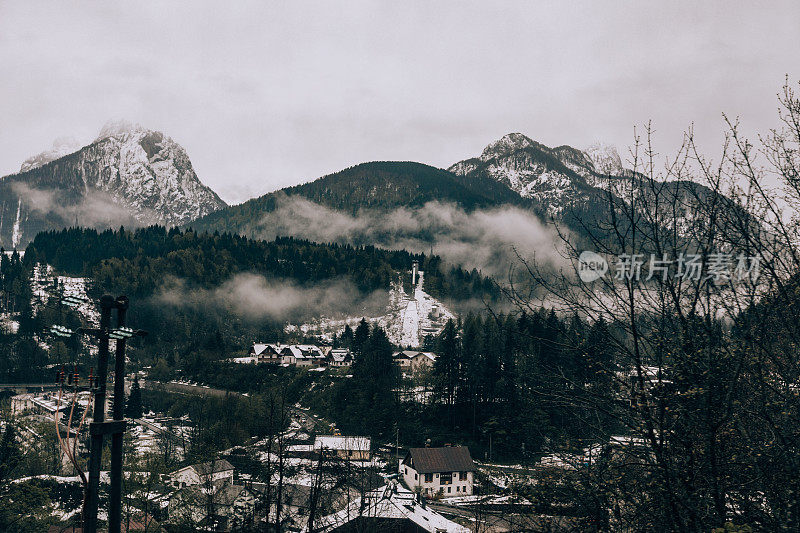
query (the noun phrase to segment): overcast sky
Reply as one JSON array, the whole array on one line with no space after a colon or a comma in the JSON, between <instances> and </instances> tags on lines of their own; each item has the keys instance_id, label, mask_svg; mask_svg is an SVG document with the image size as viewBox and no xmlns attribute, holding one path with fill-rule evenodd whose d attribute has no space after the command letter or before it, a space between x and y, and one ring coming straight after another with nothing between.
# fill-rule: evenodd
<instances>
[{"instance_id":1,"label":"overcast sky","mask_svg":"<svg viewBox=\"0 0 800 533\"><path fill-rule=\"evenodd\" d=\"M90 142L107 119L124 118L166 133L186 148L199 178L233 204L271 190L301 182L368 160L413 160L443 167L479 153L488 142L516 130L548 145L568 144L581 148L600 140L617 146L623 154L631 142L634 125L653 120L661 152L675 149L690 122L711 154L721 139L723 112L738 116L751 133L776 126L776 96L787 74L796 82L800 77L800 2L484 2L480 3L408 2L173 2L41 2L0 0L0 175L17 171L22 160L49 147L57 136L71 136Z\"/></svg>"}]
</instances>

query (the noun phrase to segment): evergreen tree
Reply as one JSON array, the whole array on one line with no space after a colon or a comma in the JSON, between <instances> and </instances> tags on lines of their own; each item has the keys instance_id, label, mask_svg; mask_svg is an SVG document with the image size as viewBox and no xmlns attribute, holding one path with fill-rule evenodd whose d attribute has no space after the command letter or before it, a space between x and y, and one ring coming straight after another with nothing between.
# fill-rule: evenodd
<instances>
[{"instance_id":1,"label":"evergreen tree","mask_svg":"<svg viewBox=\"0 0 800 533\"><path fill-rule=\"evenodd\" d=\"M365 361L365 349L370 337L370 327L366 320L362 318L357 327L353 335L353 339L351 343L351 350L353 357L352 369L354 373L362 372Z\"/></svg>"},{"instance_id":2,"label":"evergreen tree","mask_svg":"<svg viewBox=\"0 0 800 533\"><path fill-rule=\"evenodd\" d=\"M133 419L137 419L141 418L143 414L142 395L140 385L137 376L132 385L125 412L126 416Z\"/></svg>"},{"instance_id":3,"label":"evergreen tree","mask_svg":"<svg viewBox=\"0 0 800 533\"><path fill-rule=\"evenodd\" d=\"M369 333L369 326L362 322L369 334L361 351L362 362L358 365L353 367L353 384L356 389L357 396L356 400L359 404L358 417L366 431L377 436L385 434L392 426L395 420L397 400L395 393L399 380L398 371L392 359L393 347L384 330L376 325ZM362 329L361 323L356 331L358 337L358 329Z\"/></svg>"},{"instance_id":4,"label":"evergreen tree","mask_svg":"<svg viewBox=\"0 0 800 533\"><path fill-rule=\"evenodd\" d=\"M455 404L460 368L460 360L461 352L457 327L453 320L449 319L439 337L437 357L434 363L433 372L437 396L449 407L451 424L455 426Z\"/></svg>"},{"instance_id":5,"label":"evergreen tree","mask_svg":"<svg viewBox=\"0 0 800 533\"><path fill-rule=\"evenodd\" d=\"M22 455L20 447L16 441L16 432L15 427L11 424L7 424L0 441L0 485L8 478L12 475L20 461Z\"/></svg>"}]
</instances>

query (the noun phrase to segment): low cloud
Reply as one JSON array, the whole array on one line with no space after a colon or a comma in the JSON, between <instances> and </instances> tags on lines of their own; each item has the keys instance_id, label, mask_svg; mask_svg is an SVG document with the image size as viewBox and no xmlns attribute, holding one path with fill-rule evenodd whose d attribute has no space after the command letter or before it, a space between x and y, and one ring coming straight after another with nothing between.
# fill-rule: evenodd
<instances>
[{"instance_id":1,"label":"low cloud","mask_svg":"<svg viewBox=\"0 0 800 533\"><path fill-rule=\"evenodd\" d=\"M93 189L88 189L78 198L71 202L64 198L64 192L46 189L38 189L17 181L11 185L13 192L21 198L24 206L34 211L59 218L67 225L73 225L77 219L79 225L86 227L116 227L123 225L130 227L141 226L150 223L150 217L145 213L137 220L126 207L122 206L108 193Z\"/></svg>"},{"instance_id":2,"label":"low cloud","mask_svg":"<svg viewBox=\"0 0 800 533\"><path fill-rule=\"evenodd\" d=\"M253 321L266 319L281 320L294 320L322 316L334 317L359 315L370 316L383 313L388 302L388 292L382 291L364 294L348 279L336 279L318 283L313 286L301 286L291 281L272 279L253 273L239 273L215 289L190 288L182 279L169 279L155 298L158 303L175 307L184 307L224 309L243 319Z\"/></svg>"},{"instance_id":3,"label":"low cloud","mask_svg":"<svg viewBox=\"0 0 800 533\"><path fill-rule=\"evenodd\" d=\"M362 209L355 216L320 205L300 197L282 195L277 200L277 208L265 215L248 230L255 237L270 240L278 236L293 236L319 242L351 243L356 245L371 244L390 249L404 249L419 253L432 251L449 263L469 269L476 268L484 273L501 279L507 275L509 268L521 266L518 255L527 260L536 259L537 263L562 267L564 261L558 250L559 237L553 229L544 225L532 212L512 206L478 210L468 212L453 203L430 202L419 208L400 207L392 210Z\"/></svg>"}]
</instances>

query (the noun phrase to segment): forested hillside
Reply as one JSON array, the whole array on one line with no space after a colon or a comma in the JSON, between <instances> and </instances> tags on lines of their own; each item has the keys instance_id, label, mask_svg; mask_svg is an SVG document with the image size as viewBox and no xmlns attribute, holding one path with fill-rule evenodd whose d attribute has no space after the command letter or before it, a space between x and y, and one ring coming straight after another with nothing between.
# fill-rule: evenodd
<instances>
[{"instance_id":1,"label":"forested hillside","mask_svg":"<svg viewBox=\"0 0 800 533\"><path fill-rule=\"evenodd\" d=\"M57 269L68 274L92 277L98 290L138 297L148 296L162 284L165 276L174 276L203 287L216 287L236 273L253 272L273 277L291 279L301 284L313 283L344 276L349 278L363 291L386 289L399 273L410 269L411 261L419 261L421 268L426 271L425 289L437 298L453 299L486 298L492 300L499 297L499 292L491 280L477 273L444 266L439 257L400 251L389 251L369 246L354 247L348 245L322 244L285 237L271 242L259 241L232 234L213 234L154 226L133 231L123 229L99 232L92 229L70 229L40 233L26 250L25 260L29 264L39 261L51 264Z\"/></svg>"},{"instance_id":2,"label":"forested hillside","mask_svg":"<svg viewBox=\"0 0 800 533\"><path fill-rule=\"evenodd\" d=\"M388 251L368 246L360 247L320 244L288 238L267 242L230 234L211 234L155 226L136 230L98 231L90 229L69 229L39 234L26 250L25 264L50 263L59 272L91 278L90 296L97 297L103 293L127 294L132 301L129 317L131 323L150 332L147 342L141 344L142 351L132 356L146 364L168 354L168 365L184 368L196 367L244 348L255 340L285 340L283 327L288 318L307 319L333 309L358 316L371 301L373 308L388 305L388 288L416 259L426 271L425 285L428 292L449 301L472 300L498 301L500 292L492 280L477 273L444 266L439 258L402 251ZM299 308L285 309L284 301L300 300Z\"/></svg>"},{"instance_id":3,"label":"forested hillside","mask_svg":"<svg viewBox=\"0 0 800 533\"><path fill-rule=\"evenodd\" d=\"M508 204L529 207L529 202L504 185L492 179L482 177L465 179L450 172L427 165L413 162L371 162L361 164L323 177L314 181L265 195L211 214L191 223L192 227L199 230L242 232L265 213L275 209L278 195L299 196L328 207L354 214L363 208L377 208L418 207L432 201L453 203L467 210Z\"/></svg>"}]
</instances>

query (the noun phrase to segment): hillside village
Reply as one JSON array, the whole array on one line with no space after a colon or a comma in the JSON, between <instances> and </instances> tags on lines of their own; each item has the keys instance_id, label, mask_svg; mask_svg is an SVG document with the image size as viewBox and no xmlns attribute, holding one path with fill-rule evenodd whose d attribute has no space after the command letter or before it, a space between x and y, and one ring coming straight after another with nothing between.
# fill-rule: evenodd
<instances>
[{"instance_id":1,"label":"hillside village","mask_svg":"<svg viewBox=\"0 0 800 533\"><path fill-rule=\"evenodd\" d=\"M0 4L0 456L0 533L800 533L800 61L800 2L459 2L115 2L3 0Z\"/></svg>"},{"instance_id":2,"label":"hillside village","mask_svg":"<svg viewBox=\"0 0 800 533\"><path fill-rule=\"evenodd\" d=\"M271 441L263 440L224 451L215 459L201 463L191 463L147 480L142 488L148 495L130 494L131 502L145 496L150 503L144 510L135 504L129 512L142 531L171 531L170 527L191 524L219 531L237 531L248 524L253 528L261 522L282 524L281 531L348 531L374 522L405 530L438 532L472 532L469 517L479 502L492 500L495 509L524 510L524 498L512 498L513 504L505 505L489 487L505 492L488 480L485 469L478 484L479 464L474 462L467 448L456 446L412 448L406 449L375 445L369 437L317 433L322 426L303 410L293 410L289 428ZM179 465L191 435L190 420L172 420L150 412L132 420L131 438L136 460L165 453L174 453ZM34 446L37 428L58 422L63 426L65 413L73 406L54 392L20 394L12 397L12 421L24 430L19 436L22 447ZM63 456L58 475L38 477L44 484L54 481L78 491L79 485L74 466ZM70 499L59 504L62 521L76 516L80 508L69 509ZM509 514L486 531L508 531ZM257 481L265 465L272 478L271 482ZM85 451L85 441L77 439L78 451ZM85 397L74 404L85 407ZM309 520L316 524L310 529ZM143 475L134 471L131 476Z\"/></svg>"},{"instance_id":3,"label":"hillside village","mask_svg":"<svg viewBox=\"0 0 800 533\"><path fill-rule=\"evenodd\" d=\"M571 528L586 523L586 517L576 517L568 497L550 498L547 480L555 476L567 479L623 462L651 460L646 440L620 431L604 440L554 446L539 442L533 453L526 453L526 443L537 442L532 432L502 435L506 429L469 439L468 432L454 433L447 421L457 398L448 399L447 379L468 380L466 362L450 362L481 346L487 366L494 346L509 346L495 331L495 322L468 315L458 327L451 318L422 337L431 350L404 349L391 341L379 322L362 319L353 330L347 323L330 336L303 336L301 341L250 342L248 348L223 358L215 349L206 350L206 367L171 369L158 359L124 378L128 424L126 475L136 479L137 488L126 495L127 517L145 530L177 531L187 526L229 531L277 527L282 531L350 531L377 523L391 523L415 531L516 531L522 528ZM53 365L60 382L11 386L3 427L14 427L22 454L50 464L34 468L25 482L48 488L55 482L64 485L63 494L52 497L43 522L74 524L80 517L81 475L89 449L85 420L91 404L86 367ZM63 310L66 318L96 325L99 317L87 302L92 283L85 278L56 275L54 268L36 263L31 270L31 298L37 315L47 315L59 300L78 303ZM643 382L633 369L619 368L601 384L608 403L625 408L634 404L630 398L642 389L654 394L673 385L669 372L656 366L643 368ZM500 373L493 391L486 390L482 418L511 401L513 391L500 387L505 378ZM556 316L539 313L530 327L546 327L539 335L563 335L567 330ZM500 352L498 369L475 367L472 385L462 381L451 393L486 387L483 376L504 369ZM359 416L352 416L346 391L356 386L364 392ZM42 449L41 435L60 435L72 452L60 451L54 441ZM419 424L411 424L412 417L395 418L400 413L443 412ZM414 263L404 274L411 286L422 284L423 275ZM57 338L42 336L36 341L41 350L60 349ZM227 446L198 447L210 431ZM211 408L233 425L222 428L205 414ZM297 382L291 405L284 405L286 388ZM459 416L467 423L474 415L462 401ZM106 397L105 416L111 416L114 396ZM91 357L97 353L90 343L82 349ZM517 460L497 461L496 454ZM108 386L113 389L113 371Z\"/></svg>"}]
</instances>

